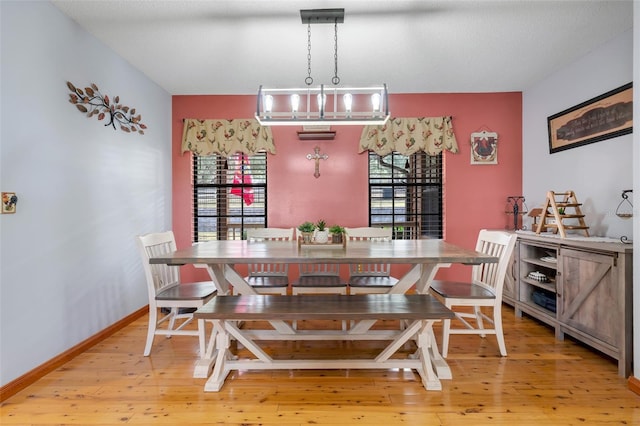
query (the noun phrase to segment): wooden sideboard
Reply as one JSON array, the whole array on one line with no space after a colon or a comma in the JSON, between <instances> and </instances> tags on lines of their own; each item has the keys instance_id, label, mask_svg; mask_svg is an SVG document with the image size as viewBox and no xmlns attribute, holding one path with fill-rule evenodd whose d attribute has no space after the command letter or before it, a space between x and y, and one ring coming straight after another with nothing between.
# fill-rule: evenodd
<instances>
[{"instance_id":1,"label":"wooden sideboard","mask_svg":"<svg viewBox=\"0 0 640 426\"><path fill-rule=\"evenodd\" d=\"M596 349L618 361L619 376L628 377L632 371L632 245L601 238L570 237L562 239L556 236L537 235L533 233L519 232L511 268L505 282L503 302L514 306L517 317L525 313L553 327L557 339L562 340L566 334Z\"/></svg>"}]
</instances>

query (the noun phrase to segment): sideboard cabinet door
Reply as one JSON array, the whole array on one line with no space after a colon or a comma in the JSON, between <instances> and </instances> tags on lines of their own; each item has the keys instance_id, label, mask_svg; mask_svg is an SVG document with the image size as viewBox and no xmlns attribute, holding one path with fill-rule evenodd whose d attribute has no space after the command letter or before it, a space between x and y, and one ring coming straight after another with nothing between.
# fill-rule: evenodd
<instances>
[{"instance_id":1,"label":"sideboard cabinet door","mask_svg":"<svg viewBox=\"0 0 640 426\"><path fill-rule=\"evenodd\" d=\"M560 305L559 316L560 321L606 344L611 346L607 352L616 347L621 343L624 326L623 307L624 300L623 289L618 283L616 264L616 256L562 248L560 259L559 301Z\"/></svg>"}]
</instances>

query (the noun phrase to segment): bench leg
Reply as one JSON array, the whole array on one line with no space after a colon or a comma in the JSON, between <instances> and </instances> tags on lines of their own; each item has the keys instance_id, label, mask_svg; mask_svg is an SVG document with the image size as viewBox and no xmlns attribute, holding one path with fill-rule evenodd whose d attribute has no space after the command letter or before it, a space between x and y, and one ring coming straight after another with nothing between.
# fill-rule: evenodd
<instances>
[{"instance_id":1,"label":"bench leg","mask_svg":"<svg viewBox=\"0 0 640 426\"><path fill-rule=\"evenodd\" d=\"M255 341L245 336L243 332L234 324L231 322L225 322L224 327L224 332L227 333L230 337L232 336L241 344L261 361L267 364L272 363L273 359L263 350L260 347Z\"/></svg>"},{"instance_id":2,"label":"bench leg","mask_svg":"<svg viewBox=\"0 0 640 426\"><path fill-rule=\"evenodd\" d=\"M432 327L434 321L429 320L423 322L422 330L417 334L417 341L418 349L416 353L421 362L421 367L418 371L422 379L422 382L426 390L442 390L440 379L451 378L449 369L449 377L444 377L437 373L439 367L442 371L442 365L438 366L439 362L438 358L443 361L447 371L448 367L440 356L435 345L435 338ZM447 373L443 369L442 373Z\"/></svg>"},{"instance_id":3,"label":"bench leg","mask_svg":"<svg viewBox=\"0 0 640 426\"><path fill-rule=\"evenodd\" d=\"M208 342L207 347L204 353L199 360L197 360L194 370L193 377L196 378L208 378L211 371L215 362L216 354L216 341L218 330L214 324L212 328L211 335Z\"/></svg>"},{"instance_id":4,"label":"bench leg","mask_svg":"<svg viewBox=\"0 0 640 426\"><path fill-rule=\"evenodd\" d=\"M399 348L412 338L419 330L421 327L421 321L415 321L408 326L375 358L375 361L381 363L387 361L393 354L397 352Z\"/></svg>"},{"instance_id":5,"label":"bench leg","mask_svg":"<svg viewBox=\"0 0 640 426\"><path fill-rule=\"evenodd\" d=\"M431 321L429 326L428 333L429 345L428 347L429 357L436 371L437 376L441 379L452 379L452 375L451 370L445 359L443 357L438 349L438 347L434 332L433 331L433 321Z\"/></svg>"}]
</instances>

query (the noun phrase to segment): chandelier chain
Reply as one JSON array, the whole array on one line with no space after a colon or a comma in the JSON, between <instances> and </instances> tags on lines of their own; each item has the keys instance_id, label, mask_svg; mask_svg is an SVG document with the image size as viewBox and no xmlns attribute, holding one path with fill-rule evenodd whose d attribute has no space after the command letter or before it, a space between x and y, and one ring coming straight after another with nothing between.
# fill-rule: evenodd
<instances>
[{"instance_id":1,"label":"chandelier chain","mask_svg":"<svg viewBox=\"0 0 640 426\"><path fill-rule=\"evenodd\" d=\"M305 84L309 86L313 83L313 79L311 76L311 25L309 21L308 25L307 36L308 34L307 47L308 52L307 55L307 71L308 75L305 79Z\"/></svg>"},{"instance_id":2,"label":"chandelier chain","mask_svg":"<svg viewBox=\"0 0 640 426\"><path fill-rule=\"evenodd\" d=\"M334 25L334 76L332 79L332 83L337 86L340 82L340 78L338 76L338 21L336 18Z\"/></svg>"}]
</instances>

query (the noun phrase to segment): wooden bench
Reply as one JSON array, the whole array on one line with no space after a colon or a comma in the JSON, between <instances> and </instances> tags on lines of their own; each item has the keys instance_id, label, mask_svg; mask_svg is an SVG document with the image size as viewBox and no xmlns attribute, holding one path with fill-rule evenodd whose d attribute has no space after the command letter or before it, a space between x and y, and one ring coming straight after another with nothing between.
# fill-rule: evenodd
<instances>
[{"instance_id":1,"label":"wooden bench","mask_svg":"<svg viewBox=\"0 0 640 426\"><path fill-rule=\"evenodd\" d=\"M209 358L214 365L213 372L205 384L205 391L219 391L231 370L267 369L335 369L410 368L418 371L426 390L441 390L440 379L451 379L450 369L438 351L432 328L434 321L454 318L453 313L429 294L372 294L367 295L309 295L287 296L251 295L235 296L218 296L195 312L195 317L213 322L214 328L205 359ZM275 360L256 343L262 340L388 340L392 341L373 359L298 359ZM409 324L402 330L371 330L370 326L364 327L354 327L348 330L299 330L279 328L266 330L240 329L237 322L256 321L282 322L303 320L344 320L365 323L380 320L402 320ZM230 351L231 339L235 339L254 355L254 359L238 359ZM416 339L417 351L409 357L391 357L410 339Z\"/></svg>"}]
</instances>

